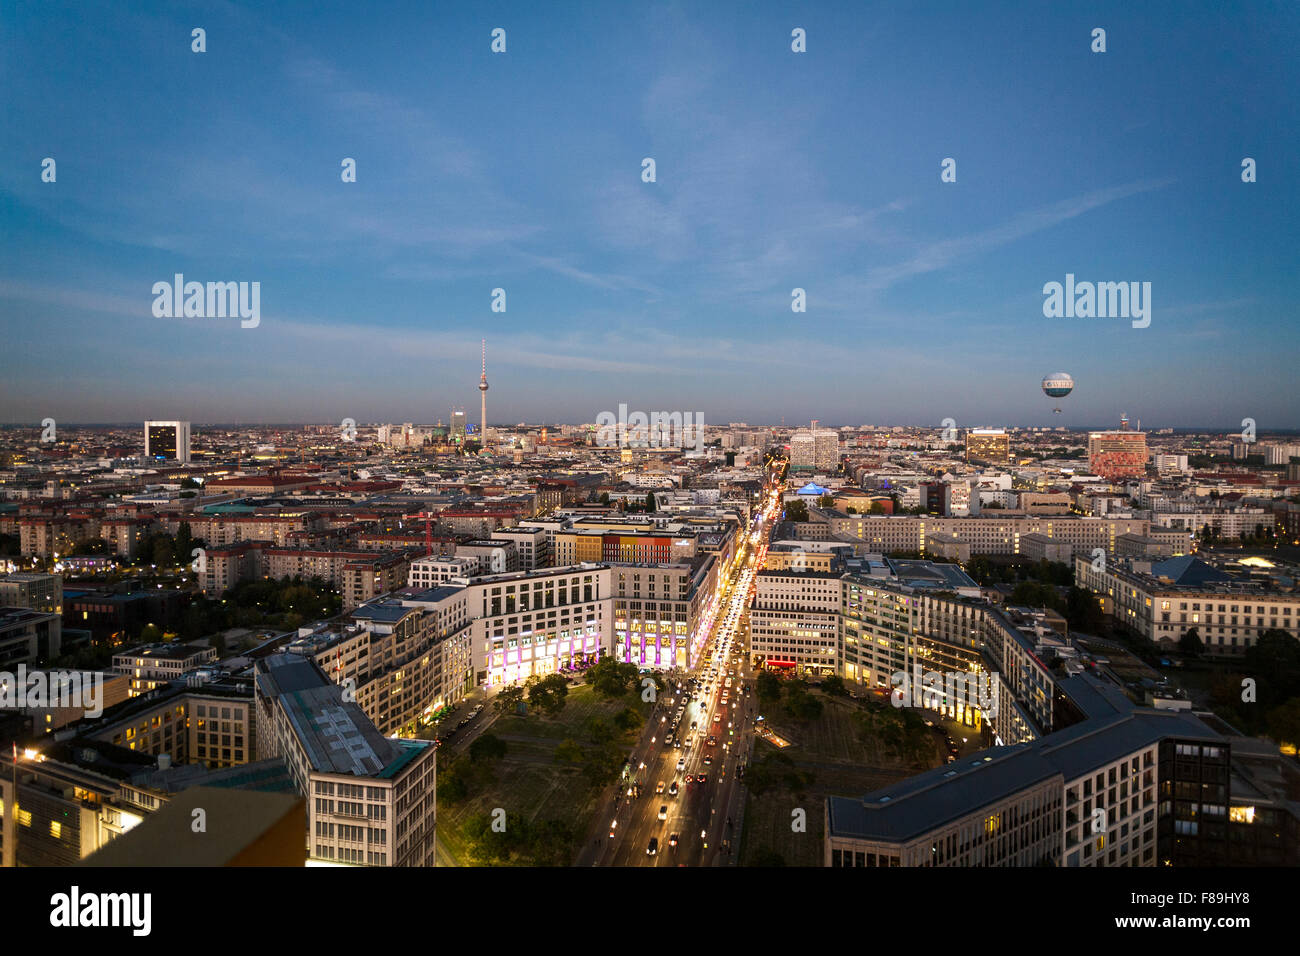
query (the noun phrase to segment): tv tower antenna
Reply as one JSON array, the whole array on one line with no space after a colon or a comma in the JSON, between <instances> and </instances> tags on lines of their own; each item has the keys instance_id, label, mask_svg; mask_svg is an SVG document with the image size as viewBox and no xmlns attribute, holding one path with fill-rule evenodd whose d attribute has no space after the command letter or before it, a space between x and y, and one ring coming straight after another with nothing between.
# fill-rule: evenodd
<instances>
[{"instance_id":1,"label":"tv tower antenna","mask_svg":"<svg viewBox=\"0 0 1300 956\"><path fill-rule=\"evenodd\" d=\"M482 339L482 369L479 387L481 396L480 442L480 448L484 448L486 439L486 393L489 387L486 375L486 341Z\"/></svg>"}]
</instances>

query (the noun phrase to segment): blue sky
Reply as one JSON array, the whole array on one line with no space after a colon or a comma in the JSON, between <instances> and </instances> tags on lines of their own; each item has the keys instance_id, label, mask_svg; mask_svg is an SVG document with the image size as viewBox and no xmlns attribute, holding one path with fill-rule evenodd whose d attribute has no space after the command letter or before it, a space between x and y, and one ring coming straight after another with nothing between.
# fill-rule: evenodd
<instances>
[{"instance_id":1,"label":"blue sky","mask_svg":"<svg viewBox=\"0 0 1300 956\"><path fill-rule=\"evenodd\" d=\"M58 4L22 1L5 12L0 61L0 334L5 342L0 421L339 421L445 421L455 404L476 413L480 337L489 340L489 421L593 421L602 409L699 410L707 421L874 423L1042 424L1053 416L1037 385L1044 374L1068 370L1078 384L1057 424L1099 425L1127 413L1147 426L1300 427L1299 170L1300 8L1292 3L1009 4L769 3ZM180 271L188 280L261 282L261 326L242 330L237 320L154 318L152 286ZM1043 284L1070 274L1081 280L1152 282L1152 323L1043 317ZM357 159L357 183L340 182L342 158ZM207 30L207 53L191 53L191 28ZM1258 183L1241 183L1240 161L1257 160ZM507 53L490 52L492 28L507 30ZM944 157L957 159L957 183L939 181ZM1091 30L1106 28L1107 53L1091 53ZM41 160L56 158L57 183L41 183ZM807 290L807 313L791 313L792 288ZM807 53L790 51L792 28L807 30ZM656 159L657 183L640 181L645 156ZM507 312L490 311L494 287L506 289Z\"/></svg>"}]
</instances>

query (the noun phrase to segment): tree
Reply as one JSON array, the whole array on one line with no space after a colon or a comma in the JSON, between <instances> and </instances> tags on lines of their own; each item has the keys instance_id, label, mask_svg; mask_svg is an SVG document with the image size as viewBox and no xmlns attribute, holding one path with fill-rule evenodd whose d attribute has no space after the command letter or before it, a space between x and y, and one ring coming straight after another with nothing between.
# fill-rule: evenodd
<instances>
[{"instance_id":1,"label":"tree","mask_svg":"<svg viewBox=\"0 0 1300 956\"><path fill-rule=\"evenodd\" d=\"M610 722L602 717L594 715L587 719L584 726L589 739L594 743L602 745L613 740L616 734L614 729Z\"/></svg>"},{"instance_id":2,"label":"tree","mask_svg":"<svg viewBox=\"0 0 1300 956\"><path fill-rule=\"evenodd\" d=\"M655 512L657 507L654 492L648 492L645 499L645 510L652 513Z\"/></svg>"},{"instance_id":3,"label":"tree","mask_svg":"<svg viewBox=\"0 0 1300 956\"><path fill-rule=\"evenodd\" d=\"M1284 704L1268 712L1266 719L1267 733L1280 744L1300 745L1300 697L1293 697Z\"/></svg>"},{"instance_id":4,"label":"tree","mask_svg":"<svg viewBox=\"0 0 1300 956\"><path fill-rule=\"evenodd\" d=\"M173 543L171 539L164 535L159 535L154 541L151 554L152 562L160 568L171 567L175 562L175 556Z\"/></svg>"},{"instance_id":5,"label":"tree","mask_svg":"<svg viewBox=\"0 0 1300 956\"><path fill-rule=\"evenodd\" d=\"M1179 644L1180 651L1187 656L1193 658L1197 657L1203 652L1204 646L1198 632L1198 628L1192 627L1187 630L1180 639Z\"/></svg>"},{"instance_id":6,"label":"tree","mask_svg":"<svg viewBox=\"0 0 1300 956\"><path fill-rule=\"evenodd\" d=\"M1067 595L1065 615L1071 628L1089 633L1094 633L1102 629L1104 622L1104 616L1095 596L1086 588L1071 587Z\"/></svg>"},{"instance_id":7,"label":"tree","mask_svg":"<svg viewBox=\"0 0 1300 956\"><path fill-rule=\"evenodd\" d=\"M142 643L155 643L163 640L163 632L156 625L149 623L142 628L139 639Z\"/></svg>"},{"instance_id":8,"label":"tree","mask_svg":"<svg viewBox=\"0 0 1300 956\"><path fill-rule=\"evenodd\" d=\"M528 688L528 700L530 704L541 709L546 716L554 717L565 707L568 688L567 679L558 674L552 674L538 680Z\"/></svg>"},{"instance_id":9,"label":"tree","mask_svg":"<svg viewBox=\"0 0 1300 956\"><path fill-rule=\"evenodd\" d=\"M585 680L600 696L613 699L627 695L638 683L639 672L635 664L619 662L608 656L602 658L587 671Z\"/></svg>"},{"instance_id":10,"label":"tree","mask_svg":"<svg viewBox=\"0 0 1300 956\"><path fill-rule=\"evenodd\" d=\"M460 802L467 798L469 791L468 786L454 763L445 770L440 770L437 776L436 790L437 794L437 801L442 804L452 805Z\"/></svg>"},{"instance_id":11,"label":"tree","mask_svg":"<svg viewBox=\"0 0 1300 956\"><path fill-rule=\"evenodd\" d=\"M468 751L471 762L488 761L499 759L505 756L508 748L505 741L493 734L488 733L480 736L471 743Z\"/></svg>"},{"instance_id":12,"label":"tree","mask_svg":"<svg viewBox=\"0 0 1300 956\"><path fill-rule=\"evenodd\" d=\"M494 707L499 714L509 714L517 711L518 705L524 698L523 688L517 685L511 685L502 689L498 694L494 703Z\"/></svg>"},{"instance_id":13,"label":"tree","mask_svg":"<svg viewBox=\"0 0 1300 956\"><path fill-rule=\"evenodd\" d=\"M554 751L555 758L561 762L579 765L584 762L586 751L574 738L564 738Z\"/></svg>"},{"instance_id":14,"label":"tree","mask_svg":"<svg viewBox=\"0 0 1300 956\"><path fill-rule=\"evenodd\" d=\"M599 497L599 503L603 505L610 505L610 493L606 491L601 493Z\"/></svg>"},{"instance_id":15,"label":"tree","mask_svg":"<svg viewBox=\"0 0 1300 956\"><path fill-rule=\"evenodd\" d=\"M779 699L782 687L781 680L774 674L767 670L760 670L756 679L756 692L759 700L769 703L774 703Z\"/></svg>"},{"instance_id":16,"label":"tree","mask_svg":"<svg viewBox=\"0 0 1300 956\"><path fill-rule=\"evenodd\" d=\"M793 522L808 522L809 516L806 504L801 500L796 499L787 503L785 507L785 520Z\"/></svg>"},{"instance_id":17,"label":"tree","mask_svg":"<svg viewBox=\"0 0 1300 956\"><path fill-rule=\"evenodd\" d=\"M187 521L182 521L179 525L175 539L174 554L182 563L186 563L192 558L192 551L195 546L191 528Z\"/></svg>"},{"instance_id":18,"label":"tree","mask_svg":"<svg viewBox=\"0 0 1300 956\"><path fill-rule=\"evenodd\" d=\"M644 721L640 713L633 708L627 707L613 717L613 722L616 727L625 732L633 732L639 729L642 725Z\"/></svg>"},{"instance_id":19,"label":"tree","mask_svg":"<svg viewBox=\"0 0 1300 956\"><path fill-rule=\"evenodd\" d=\"M834 508L834 500L832 496L828 494L822 494L818 500L818 507L823 509Z\"/></svg>"},{"instance_id":20,"label":"tree","mask_svg":"<svg viewBox=\"0 0 1300 956\"><path fill-rule=\"evenodd\" d=\"M842 678L837 675L831 675L826 677L822 681L821 688L825 694L835 696L848 696L848 690Z\"/></svg>"},{"instance_id":21,"label":"tree","mask_svg":"<svg viewBox=\"0 0 1300 956\"><path fill-rule=\"evenodd\" d=\"M1049 608L1060 611L1065 611L1065 604L1058 595L1055 588L1050 585L1034 581L1024 581L1017 585L1013 591L1010 600L1012 604Z\"/></svg>"}]
</instances>

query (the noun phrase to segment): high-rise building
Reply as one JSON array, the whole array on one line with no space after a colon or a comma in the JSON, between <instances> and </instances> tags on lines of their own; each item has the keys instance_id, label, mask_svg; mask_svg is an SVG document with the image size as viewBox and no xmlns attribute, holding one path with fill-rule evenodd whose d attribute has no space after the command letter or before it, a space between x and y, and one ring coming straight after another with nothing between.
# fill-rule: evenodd
<instances>
[{"instance_id":1,"label":"high-rise building","mask_svg":"<svg viewBox=\"0 0 1300 956\"><path fill-rule=\"evenodd\" d=\"M466 414L463 408L453 408L451 413L450 436L453 443L459 443L464 441L466 434Z\"/></svg>"},{"instance_id":2,"label":"high-rise building","mask_svg":"<svg viewBox=\"0 0 1300 956\"><path fill-rule=\"evenodd\" d=\"M816 428L818 421L814 420L809 430L796 430L791 437L790 450L790 466L792 470L833 471L837 469L839 462L839 434L836 430Z\"/></svg>"},{"instance_id":3,"label":"high-rise building","mask_svg":"<svg viewBox=\"0 0 1300 956\"><path fill-rule=\"evenodd\" d=\"M1120 431L1090 432L1088 445L1089 471L1108 479L1127 477L1140 477L1145 474L1148 452L1145 433L1136 431L1120 430Z\"/></svg>"},{"instance_id":4,"label":"high-rise building","mask_svg":"<svg viewBox=\"0 0 1300 956\"><path fill-rule=\"evenodd\" d=\"M190 423L177 421L146 421L144 425L145 435L145 458L151 460L172 460L187 464L190 460Z\"/></svg>"},{"instance_id":5,"label":"high-rise building","mask_svg":"<svg viewBox=\"0 0 1300 956\"><path fill-rule=\"evenodd\" d=\"M970 429L966 435L966 458L968 462L977 461L995 463L1005 463L1010 459L1009 436L1004 429Z\"/></svg>"}]
</instances>

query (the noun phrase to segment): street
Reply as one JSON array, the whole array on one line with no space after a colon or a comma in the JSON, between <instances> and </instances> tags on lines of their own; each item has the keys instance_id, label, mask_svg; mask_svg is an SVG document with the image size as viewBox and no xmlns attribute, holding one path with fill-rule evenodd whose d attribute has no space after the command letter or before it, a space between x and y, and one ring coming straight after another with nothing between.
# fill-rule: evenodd
<instances>
[{"instance_id":1,"label":"street","mask_svg":"<svg viewBox=\"0 0 1300 956\"><path fill-rule=\"evenodd\" d=\"M715 866L735 863L738 850L743 806L743 773L753 746L753 721L757 713L752 671L741 641L757 570L765 558L770 530L780 511L780 495L775 485L764 488L761 507L721 591L711 632L691 673L666 675L668 681L632 754L625 779L609 790L608 812L599 817L578 859L578 866Z\"/></svg>"}]
</instances>

